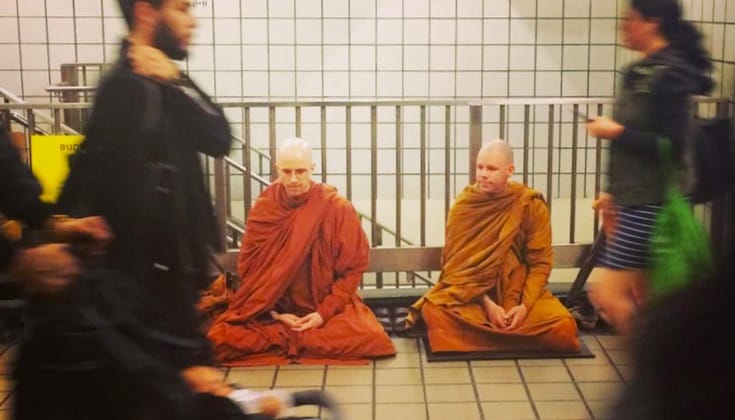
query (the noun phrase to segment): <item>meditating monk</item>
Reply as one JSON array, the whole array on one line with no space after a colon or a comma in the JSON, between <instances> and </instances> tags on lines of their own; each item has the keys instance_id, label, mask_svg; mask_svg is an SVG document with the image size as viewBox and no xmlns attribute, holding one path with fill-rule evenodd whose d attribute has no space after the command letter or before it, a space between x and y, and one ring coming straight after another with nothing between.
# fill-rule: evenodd
<instances>
[{"instance_id":1,"label":"meditating monk","mask_svg":"<svg viewBox=\"0 0 735 420\"><path fill-rule=\"evenodd\" d=\"M575 320L557 298L546 289L553 261L549 210L541 194L521 184L509 180L514 170L512 150L506 141L495 140L483 145L476 159L476 183L469 186L458 196L449 213L442 259L443 268L437 284L411 307L406 323L409 329L425 324L432 352L543 350L578 352L580 347Z\"/></svg>"},{"instance_id":2,"label":"meditating monk","mask_svg":"<svg viewBox=\"0 0 735 420\"><path fill-rule=\"evenodd\" d=\"M225 366L297 363L336 363L349 364L366 363L368 358L394 355L396 351L392 342L372 312L363 303L357 292L362 273L367 268L369 245L353 206L331 186L313 181L311 175L314 167L310 145L301 138L289 138L278 148L276 162L279 178L259 196L248 217L238 263L238 271L241 282L226 311L216 318L209 330L208 337L213 342L218 360Z\"/></svg>"}]
</instances>

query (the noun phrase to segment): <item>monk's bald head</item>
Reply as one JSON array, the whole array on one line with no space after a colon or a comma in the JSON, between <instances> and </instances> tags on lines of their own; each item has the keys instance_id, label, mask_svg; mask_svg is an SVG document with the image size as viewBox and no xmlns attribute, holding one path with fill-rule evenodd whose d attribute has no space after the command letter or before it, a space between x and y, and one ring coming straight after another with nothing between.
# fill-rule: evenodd
<instances>
[{"instance_id":1,"label":"monk's bald head","mask_svg":"<svg viewBox=\"0 0 735 420\"><path fill-rule=\"evenodd\" d=\"M485 153L497 153L505 159L511 166L514 162L513 152L512 148L507 141L500 139L494 139L484 144L481 148L478 154Z\"/></svg>"},{"instance_id":2,"label":"monk's bald head","mask_svg":"<svg viewBox=\"0 0 735 420\"><path fill-rule=\"evenodd\" d=\"M310 144L304 139L296 137L292 137L283 141L277 150L276 155L276 163L277 163L285 159L300 159L307 160L311 165L312 161L312 149Z\"/></svg>"},{"instance_id":3,"label":"monk's bald head","mask_svg":"<svg viewBox=\"0 0 735 420\"><path fill-rule=\"evenodd\" d=\"M492 195L504 192L508 184L508 180L514 172L513 155L512 149L506 141L498 139L484 144L479 151L476 160L476 178L479 188L483 191Z\"/></svg>"},{"instance_id":4,"label":"monk's bald head","mask_svg":"<svg viewBox=\"0 0 735 420\"><path fill-rule=\"evenodd\" d=\"M309 191L311 184L311 178L314 167L312 160L312 149L309 143L301 138L293 137L283 141L279 147L276 154L276 168L279 174L278 181L282 183L289 197L294 198L304 195Z\"/></svg>"}]
</instances>

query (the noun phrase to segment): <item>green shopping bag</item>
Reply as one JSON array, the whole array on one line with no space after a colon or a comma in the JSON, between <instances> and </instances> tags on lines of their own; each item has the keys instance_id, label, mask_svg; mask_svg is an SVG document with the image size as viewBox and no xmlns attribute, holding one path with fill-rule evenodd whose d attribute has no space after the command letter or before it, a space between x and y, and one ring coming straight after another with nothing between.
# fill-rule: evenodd
<instances>
[{"instance_id":1,"label":"green shopping bag","mask_svg":"<svg viewBox=\"0 0 735 420\"><path fill-rule=\"evenodd\" d=\"M690 203L677 186L674 173L671 167L670 142L666 139L659 139L659 147L663 171L667 183L667 187L664 205L656 218L650 244L652 260L651 275L651 293L654 298L661 297L677 290L689 283L710 274L713 264L710 240L702 225L695 217Z\"/></svg>"}]
</instances>

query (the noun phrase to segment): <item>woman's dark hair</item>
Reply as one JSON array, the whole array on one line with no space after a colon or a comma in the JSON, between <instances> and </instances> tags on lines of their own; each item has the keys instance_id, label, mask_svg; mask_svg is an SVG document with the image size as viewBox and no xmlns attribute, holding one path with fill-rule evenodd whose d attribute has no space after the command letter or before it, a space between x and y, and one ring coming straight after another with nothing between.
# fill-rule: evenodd
<instances>
[{"instance_id":1,"label":"woman's dark hair","mask_svg":"<svg viewBox=\"0 0 735 420\"><path fill-rule=\"evenodd\" d=\"M685 54L689 61L702 71L708 71L712 69L711 58L702 43L702 35L692 23L682 19L682 11L678 0L631 0L629 4L646 19L655 19L659 21L661 31L673 48L678 50Z\"/></svg>"},{"instance_id":2,"label":"woman's dark hair","mask_svg":"<svg viewBox=\"0 0 735 420\"><path fill-rule=\"evenodd\" d=\"M159 9L164 1L165 0L118 0L119 6L125 20L129 29L132 29L134 24L133 15L133 7L136 1L144 1L151 4L154 8Z\"/></svg>"}]
</instances>

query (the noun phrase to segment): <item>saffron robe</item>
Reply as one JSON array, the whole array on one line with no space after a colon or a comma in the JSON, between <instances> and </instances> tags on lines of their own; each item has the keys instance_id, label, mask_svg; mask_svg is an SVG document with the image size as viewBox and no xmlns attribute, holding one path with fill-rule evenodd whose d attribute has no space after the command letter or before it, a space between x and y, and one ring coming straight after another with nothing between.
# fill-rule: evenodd
<instances>
[{"instance_id":1,"label":"saffron robe","mask_svg":"<svg viewBox=\"0 0 735 420\"><path fill-rule=\"evenodd\" d=\"M443 269L437 284L411 307L407 322L407 328L414 328L421 320L425 323L432 351L483 351L546 350L578 352L580 347L575 320L557 298L546 289L553 260L549 212L542 195L518 183L511 182L505 192L494 197L483 192L475 185L468 186L458 197L448 216L442 260ZM506 330L492 326L482 304L485 294L507 311L523 302L529 311L521 326L513 330Z\"/></svg>"},{"instance_id":2,"label":"saffron robe","mask_svg":"<svg viewBox=\"0 0 735 420\"><path fill-rule=\"evenodd\" d=\"M262 193L250 212L238 262L238 272L242 283L232 298L227 310L214 321L207 335L214 345L216 358L222 365L237 366L296 363L366 363L368 358L395 355L395 347L374 314L364 304L356 292L362 275L368 264L369 244L351 202L338 195L334 187L313 182L306 195L297 199L289 198L282 184L277 181ZM302 332L292 331L288 325L270 318L270 310L302 316L317 311L324 320L324 325Z\"/></svg>"}]
</instances>

